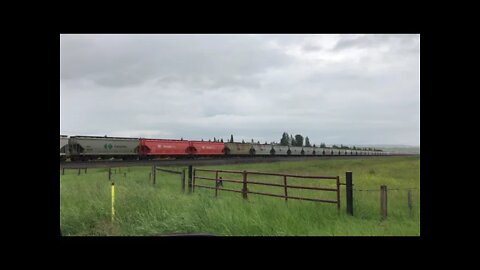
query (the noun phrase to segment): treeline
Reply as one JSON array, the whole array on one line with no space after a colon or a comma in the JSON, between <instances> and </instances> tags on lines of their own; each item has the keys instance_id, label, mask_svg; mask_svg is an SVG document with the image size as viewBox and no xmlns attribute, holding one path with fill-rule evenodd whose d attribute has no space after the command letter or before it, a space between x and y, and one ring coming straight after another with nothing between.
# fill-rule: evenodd
<instances>
[{"instance_id":1,"label":"treeline","mask_svg":"<svg viewBox=\"0 0 480 270\"><path fill-rule=\"evenodd\" d=\"M223 138L217 139L215 136L212 141L212 139L207 140L209 141L207 142L222 142L222 143L224 142ZM232 134L230 139L226 142L233 143L234 143L233 134ZM260 144L260 141L255 142L254 139L251 139L251 143L256 144L254 143L259 144ZM245 142L243 139L241 143L245 143ZM204 140L202 137L201 141L203 142ZM268 144L265 140L265 143L263 144ZM272 143L274 143L273 141ZM183 141L183 138L182 139Z\"/></svg>"},{"instance_id":2,"label":"treeline","mask_svg":"<svg viewBox=\"0 0 480 270\"><path fill-rule=\"evenodd\" d=\"M335 144L330 147L325 144L323 142L318 146L315 144L311 144L308 136L304 136L300 134L293 135L286 132L283 132L282 136L279 143L275 142L270 142L270 144L279 144L283 146L287 146L310 147L318 147L323 148L340 149L358 150L371 151L381 151L383 150L372 148L352 146L346 146L342 144L339 146L335 145ZM214 136L213 142L224 142L223 138L217 140ZM230 138L227 142L234 143L233 133ZM252 144L260 144L260 141L254 141L254 139L250 139ZM246 143L242 138L241 143ZM212 140L210 139L207 141L212 142ZM264 144L268 144L265 140ZM202 138L201 141L205 141Z\"/></svg>"},{"instance_id":3,"label":"treeline","mask_svg":"<svg viewBox=\"0 0 480 270\"><path fill-rule=\"evenodd\" d=\"M287 132L283 132L281 140L280 138L280 145L285 146L290 146L311 147L312 146L308 137L305 137L305 144L303 135L299 134L298 134L294 136L290 134L290 136ZM343 149L355 150L376 151L383 151L378 149L373 148L359 147L354 146L350 147L348 146L344 146L342 143L340 146L334 145L330 146L332 147L327 147L325 143L322 142L319 146L321 148ZM314 147L317 147L314 143L313 146Z\"/></svg>"},{"instance_id":4,"label":"treeline","mask_svg":"<svg viewBox=\"0 0 480 270\"><path fill-rule=\"evenodd\" d=\"M296 136L290 135L286 132L285 131L282 135L282 137L280 140L280 145L285 146L297 146L301 147L303 146L307 147L311 147L310 141L308 137L307 138L306 136L304 141L304 137L300 134L294 135Z\"/></svg>"}]
</instances>

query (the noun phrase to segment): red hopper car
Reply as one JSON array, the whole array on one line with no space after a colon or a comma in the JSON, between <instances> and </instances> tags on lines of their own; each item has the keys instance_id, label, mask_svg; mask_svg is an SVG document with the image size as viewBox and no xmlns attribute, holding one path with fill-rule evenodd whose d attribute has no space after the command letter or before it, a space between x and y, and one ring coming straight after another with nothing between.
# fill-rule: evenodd
<instances>
[{"instance_id":1,"label":"red hopper car","mask_svg":"<svg viewBox=\"0 0 480 270\"><path fill-rule=\"evenodd\" d=\"M152 139L140 139L139 155L142 157L150 157L157 156L161 157L174 156L188 156L189 141L185 140L174 140Z\"/></svg>"},{"instance_id":2,"label":"red hopper car","mask_svg":"<svg viewBox=\"0 0 480 270\"><path fill-rule=\"evenodd\" d=\"M190 144L188 152L192 155L202 156L219 155L224 155L224 143L222 142L211 142L193 141L189 141Z\"/></svg>"}]
</instances>

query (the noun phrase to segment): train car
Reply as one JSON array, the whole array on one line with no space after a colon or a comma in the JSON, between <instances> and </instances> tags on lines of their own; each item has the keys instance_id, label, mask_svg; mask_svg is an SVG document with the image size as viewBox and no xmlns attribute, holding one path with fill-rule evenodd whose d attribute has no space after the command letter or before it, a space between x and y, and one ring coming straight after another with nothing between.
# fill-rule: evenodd
<instances>
[{"instance_id":1,"label":"train car","mask_svg":"<svg viewBox=\"0 0 480 270\"><path fill-rule=\"evenodd\" d=\"M312 153L313 155L318 156L323 156L327 154L327 149L325 148L318 147L314 147L313 149L314 153Z\"/></svg>"},{"instance_id":2,"label":"train car","mask_svg":"<svg viewBox=\"0 0 480 270\"><path fill-rule=\"evenodd\" d=\"M302 155L306 155L311 156L313 155L314 148L312 147L303 147L304 154Z\"/></svg>"},{"instance_id":3,"label":"train car","mask_svg":"<svg viewBox=\"0 0 480 270\"><path fill-rule=\"evenodd\" d=\"M302 147L292 146L290 148L290 155L294 156L298 156L302 155L303 148Z\"/></svg>"},{"instance_id":4,"label":"train car","mask_svg":"<svg viewBox=\"0 0 480 270\"><path fill-rule=\"evenodd\" d=\"M233 155L231 156L240 155L251 155L252 153L252 144L250 143L225 143L225 150L224 150L226 155Z\"/></svg>"},{"instance_id":5,"label":"train car","mask_svg":"<svg viewBox=\"0 0 480 270\"><path fill-rule=\"evenodd\" d=\"M190 155L201 156L218 156L225 155L225 144L222 142L211 142L193 141L189 141L190 146L189 144L188 152Z\"/></svg>"},{"instance_id":6,"label":"train car","mask_svg":"<svg viewBox=\"0 0 480 270\"><path fill-rule=\"evenodd\" d=\"M317 151L320 151L316 154L319 155L324 156L329 154L328 151L328 149L326 148L321 148Z\"/></svg>"},{"instance_id":7,"label":"train car","mask_svg":"<svg viewBox=\"0 0 480 270\"><path fill-rule=\"evenodd\" d=\"M157 157L173 157L188 156L189 152L190 142L186 140L177 140L155 139L139 139L139 155L141 159L151 159Z\"/></svg>"},{"instance_id":8,"label":"train car","mask_svg":"<svg viewBox=\"0 0 480 270\"><path fill-rule=\"evenodd\" d=\"M88 160L101 158L102 159L114 158L129 159L134 159L138 158L139 138L104 137L90 136L72 136L69 140L69 150L72 161L79 160Z\"/></svg>"},{"instance_id":9,"label":"train car","mask_svg":"<svg viewBox=\"0 0 480 270\"><path fill-rule=\"evenodd\" d=\"M61 161L65 161L69 153L68 152L68 140L69 142L68 136L62 135L60 135L60 159Z\"/></svg>"},{"instance_id":10,"label":"train car","mask_svg":"<svg viewBox=\"0 0 480 270\"><path fill-rule=\"evenodd\" d=\"M272 150L273 155L278 156L284 156L288 155L289 146L277 145L272 145Z\"/></svg>"},{"instance_id":11,"label":"train car","mask_svg":"<svg viewBox=\"0 0 480 270\"><path fill-rule=\"evenodd\" d=\"M273 149L271 144L252 144L252 154L254 154L256 156L265 156L272 155L273 151L271 150Z\"/></svg>"}]
</instances>

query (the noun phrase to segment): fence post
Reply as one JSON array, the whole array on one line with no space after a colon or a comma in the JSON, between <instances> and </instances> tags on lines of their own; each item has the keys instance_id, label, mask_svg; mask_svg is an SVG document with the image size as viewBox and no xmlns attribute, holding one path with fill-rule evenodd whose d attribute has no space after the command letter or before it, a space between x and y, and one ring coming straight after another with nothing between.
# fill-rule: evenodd
<instances>
[{"instance_id":1,"label":"fence post","mask_svg":"<svg viewBox=\"0 0 480 270\"><path fill-rule=\"evenodd\" d=\"M284 184L285 200L287 203L288 199L288 193L287 188L288 190L287 185L287 176L284 176Z\"/></svg>"},{"instance_id":2,"label":"fence post","mask_svg":"<svg viewBox=\"0 0 480 270\"><path fill-rule=\"evenodd\" d=\"M196 177L195 179L196 172L193 168L192 166L192 176L193 174L192 179L192 192L196 191L195 190Z\"/></svg>"},{"instance_id":3,"label":"fence post","mask_svg":"<svg viewBox=\"0 0 480 270\"><path fill-rule=\"evenodd\" d=\"M218 185L219 187L218 178L218 171L216 171L215 182L215 197L219 196L218 195Z\"/></svg>"},{"instance_id":4,"label":"fence post","mask_svg":"<svg viewBox=\"0 0 480 270\"><path fill-rule=\"evenodd\" d=\"M192 175L193 171L192 173L193 170L192 165L189 165L188 168L188 178L189 176L188 183L188 188L190 194L192 191Z\"/></svg>"},{"instance_id":5,"label":"fence post","mask_svg":"<svg viewBox=\"0 0 480 270\"><path fill-rule=\"evenodd\" d=\"M244 199L248 199L248 195L247 182L247 172L245 171L243 171L243 185L242 194Z\"/></svg>"},{"instance_id":6,"label":"fence post","mask_svg":"<svg viewBox=\"0 0 480 270\"><path fill-rule=\"evenodd\" d=\"M336 180L337 190L337 210L340 211L340 205L341 207L340 202L340 179L338 175Z\"/></svg>"},{"instance_id":7,"label":"fence post","mask_svg":"<svg viewBox=\"0 0 480 270\"><path fill-rule=\"evenodd\" d=\"M115 210L114 206L115 202L115 184L116 183L112 182L111 189L111 220L113 223L115 215Z\"/></svg>"},{"instance_id":8,"label":"fence post","mask_svg":"<svg viewBox=\"0 0 480 270\"><path fill-rule=\"evenodd\" d=\"M380 188L380 202L381 214L382 220L386 219L387 217L387 187L386 185L382 185Z\"/></svg>"},{"instance_id":9,"label":"fence post","mask_svg":"<svg viewBox=\"0 0 480 270\"><path fill-rule=\"evenodd\" d=\"M184 194L185 190L185 169L182 169L182 174L181 178L182 176L181 182L182 180L182 191Z\"/></svg>"},{"instance_id":10,"label":"fence post","mask_svg":"<svg viewBox=\"0 0 480 270\"><path fill-rule=\"evenodd\" d=\"M153 170L152 175L153 173L153 185L156 185L156 165L153 165L152 170Z\"/></svg>"},{"instance_id":11,"label":"fence post","mask_svg":"<svg viewBox=\"0 0 480 270\"><path fill-rule=\"evenodd\" d=\"M410 216L412 216L413 205L412 200L412 192L409 188L408 193L408 205L410 213Z\"/></svg>"},{"instance_id":12,"label":"fence post","mask_svg":"<svg viewBox=\"0 0 480 270\"><path fill-rule=\"evenodd\" d=\"M353 216L353 188L352 173L351 171L347 171L346 174L346 202L347 214L349 214Z\"/></svg>"}]
</instances>

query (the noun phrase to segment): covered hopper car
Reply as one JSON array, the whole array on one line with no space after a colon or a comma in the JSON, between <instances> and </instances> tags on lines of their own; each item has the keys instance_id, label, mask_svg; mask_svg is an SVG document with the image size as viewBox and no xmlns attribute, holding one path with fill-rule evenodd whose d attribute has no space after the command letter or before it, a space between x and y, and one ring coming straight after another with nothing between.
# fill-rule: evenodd
<instances>
[{"instance_id":1,"label":"covered hopper car","mask_svg":"<svg viewBox=\"0 0 480 270\"><path fill-rule=\"evenodd\" d=\"M153 139L140 139L139 143L140 145L139 150L139 154L142 159L151 159L155 157L174 157L187 156L189 153L189 149L190 143L186 140L175 140Z\"/></svg>"},{"instance_id":2,"label":"covered hopper car","mask_svg":"<svg viewBox=\"0 0 480 270\"><path fill-rule=\"evenodd\" d=\"M106 159L112 158L133 159L138 159L139 139L135 138L107 137L85 136L72 136L69 140L69 146L70 156L72 160Z\"/></svg>"},{"instance_id":3,"label":"covered hopper car","mask_svg":"<svg viewBox=\"0 0 480 270\"><path fill-rule=\"evenodd\" d=\"M63 161L66 159L68 152L68 140L69 142L68 136L62 135L60 135L60 160Z\"/></svg>"},{"instance_id":4,"label":"covered hopper car","mask_svg":"<svg viewBox=\"0 0 480 270\"><path fill-rule=\"evenodd\" d=\"M199 156L221 156L225 154L224 149L226 148L225 147L224 143L220 142L214 142L194 141L190 141L189 144L189 151L188 149L189 154Z\"/></svg>"}]
</instances>

